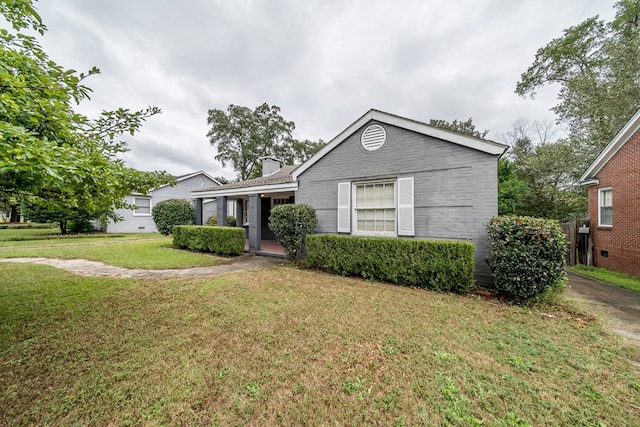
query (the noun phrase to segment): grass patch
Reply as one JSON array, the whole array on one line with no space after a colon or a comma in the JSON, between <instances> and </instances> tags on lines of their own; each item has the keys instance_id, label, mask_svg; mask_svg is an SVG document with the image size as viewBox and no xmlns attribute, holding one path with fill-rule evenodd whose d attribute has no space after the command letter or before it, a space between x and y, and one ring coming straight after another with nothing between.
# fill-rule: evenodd
<instances>
[{"instance_id":1,"label":"grass patch","mask_svg":"<svg viewBox=\"0 0 640 427\"><path fill-rule=\"evenodd\" d=\"M0 230L0 247L48 246L84 243L104 242L108 241L139 240L155 239L163 237L158 233L101 234L81 234L61 235L58 229L48 229L44 230L34 229L32 230L26 229L24 230Z\"/></svg>"},{"instance_id":2,"label":"grass patch","mask_svg":"<svg viewBox=\"0 0 640 427\"><path fill-rule=\"evenodd\" d=\"M157 238L140 241L130 241L118 239L102 240L98 243L88 242L84 239L76 240L60 245L5 246L0 248L0 257L4 258L27 257L39 257L73 259L84 259L103 262L108 264L125 268L156 269L166 269L217 265L226 259L208 255L175 249L170 238Z\"/></svg>"},{"instance_id":3,"label":"grass patch","mask_svg":"<svg viewBox=\"0 0 640 427\"><path fill-rule=\"evenodd\" d=\"M640 421L640 379L624 358L638 357L593 321L579 321L561 309L546 308L555 316L544 316L529 307L525 309L472 298L393 286L283 267L214 278L127 280L84 278L44 266L0 264L0 405L0 425L274 425L586 425L637 425Z\"/></svg>"},{"instance_id":4,"label":"grass patch","mask_svg":"<svg viewBox=\"0 0 640 427\"><path fill-rule=\"evenodd\" d=\"M10 229L0 229L0 241L10 241L15 239L24 238L35 238L43 236L56 235L60 235L60 229L57 227L53 228L37 229L22 229L18 228Z\"/></svg>"},{"instance_id":5,"label":"grass patch","mask_svg":"<svg viewBox=\"0 0 640 427\"><path fill-rule=\"evenodd\" d=\"M567 270L593 278L602 282L607 283L622 288L638 293L640 293L640 279L635 277L624 274L611 271L605 269L581 265L577 265L575 266L567 267Z\"/></svg>"}]
</instances>

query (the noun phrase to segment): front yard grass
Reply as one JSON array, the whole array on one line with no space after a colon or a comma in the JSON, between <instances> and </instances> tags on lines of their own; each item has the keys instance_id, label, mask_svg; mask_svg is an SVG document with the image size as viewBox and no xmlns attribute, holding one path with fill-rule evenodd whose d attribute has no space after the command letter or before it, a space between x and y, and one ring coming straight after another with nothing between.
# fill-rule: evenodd
<instances>
[{"instance_id":1,"label":"front yard grass","mask_svg":"<svg viewBox=\"0 0 640 427\"><path fill-rule=\"evenodd\" d=\"M581 265L577 265L575 266L567 267L567 270L593 278L602 282L607 283L622 288L638 293L640 293L640 279L627 275L600 268Z\"/></svg>"},{"instance_id":2,"label":"front yard grass","mask_svg":"<svg viewBox=\"0 0 640 427\"><path fill-rule=\"evenodd\" d=\"M80 243L106 243L116 241L157 239L163 237L158 233L136 233L114 234L97 234L61 235L58 229L0 229L0 247L50 246L59 245L72 245Z\"/></svg>"},{"instance_id":3,"label":"front yard grass","mask_svg":"<svg viewBox=\"0 0 640 427\"><path fill-rule=\"evenodd\" d=\"M78 277L46 266L0 264L0 415L0 425L452 425L522 426L531 425L640 425L640 378L625 359L638 357L637 351L625 348L596 321L556 307L541 312L474 298L405 288L284 267L211 278L139 280Z\"/></svg>"},{"instance_id":4,"label":"front yard grass","mask_svg":"<svg viewBox=\"0 0 640 427\"><path fill-rule=\"evenodd\" d=\"M86 239L78 239L60 244L56 241L39 241L33 246L33 242L9 242L13 243L32 243L32 245L6 246L0 246L0 258L28 257L39 257L73 259L84 259L103 262L112 265L125 268L156 269L164 269L207 266L215 265L226 262L225 258L217 257L210 255L174 249L172 239L168 237L161 238L158 234L154 239L128 241L129 237L122 239L101 239L97 242Z\"/></svg>"},{"instance_id":5,"label":"front yard grass","mask_svg":"<svg viewBox=\"0 0 640 427\"><path fill-rule=\"evenodd\" d=\"M56 228L34 229L22 229L18 228L12 229L0 229L0 241L10 240L14 238L29 238L33 237L35 238L39 236L56 235L60 234L60 230L57 226Z\"/></svg>"}]
</instances>

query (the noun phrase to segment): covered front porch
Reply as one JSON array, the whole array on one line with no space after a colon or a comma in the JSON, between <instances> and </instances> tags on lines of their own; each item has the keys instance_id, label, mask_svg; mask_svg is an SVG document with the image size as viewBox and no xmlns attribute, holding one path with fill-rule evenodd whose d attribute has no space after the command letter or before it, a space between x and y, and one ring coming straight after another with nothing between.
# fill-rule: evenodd
<instances>
[{"instance_id":1,"label":"covered front porch","mask_svg":"<svg viewBox=\"0 0 640 427\"><path fill-rule=\"evenodd\" d=\"M278 205L295 203L295 197L293 192L280 192L274 193L262 193L237 196L217 196L215 200L217 223L223 226L228 225L228 214L229 206L235 206L235 214L236 226L245 228L247 238L244 251L261 255L284 256L285 252L283 247L277 242L274 234L269 228L269 218L272 208ZM204 204L204 198L201 202L196 199L196 225L203 225L207 219L202 214L198 215L198 205Z\"/></svg>"},{"instance_id":2,"label":"covered front porch","mask_svg":"<svg viewBox=\"0 0 640 427\"><path fill-rule=\"evenodd\" d=\"M203 212L204 203L215 199L217 225L227 225L227 217L229 213L229 206L235 207L235 213L236 227L243 227L246 231L247 243L245 248L246 252L268 255L283 256L285 252L281 245L276 242L275 236L269 228L269 218L272 208L278 205L295 203L295 192L297 188L297 182L293 182L291 173L296 166L286 166L270 175L246 181L227 184L217 187L191 192L196 212L196 224L201 225L206 221Z\"/></svg>"}]
</instances>

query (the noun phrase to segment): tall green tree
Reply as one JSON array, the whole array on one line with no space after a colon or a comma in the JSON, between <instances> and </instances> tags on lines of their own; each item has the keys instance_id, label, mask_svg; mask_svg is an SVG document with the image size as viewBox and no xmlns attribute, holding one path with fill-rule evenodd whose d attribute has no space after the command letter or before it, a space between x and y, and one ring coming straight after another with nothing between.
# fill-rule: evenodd
<instances>
[{"instance_id":1,"label":"tall green tree","mask_svg":"<svg viewBox=\"0 0 640 427\"><path fill-rule=\"evenodd\" d=\"M118 219L114 209L125 206L124 197L134 191L146 192L155 187L173 182L173 178L164 172L141 172L127 167L117 156L127 150L126 145L120 138L125 133L133 135L149 117L159 113L159 109L152 107L138 111L123 109L102 113L99 118L92 120L74 111L73 105L87 99L91 89L83 84L86 78L100 72L95 67L84 73L65 69L50 58L39 44L37 39L23 31L29 29L43 35L46 29L30 0L0 0L0 12L12 28L0 28L0 147L0 199L6 201L15 200L39 207L39 212L50 212L52 217L60 218L62 213L106 219Z\"/></svg>"},{"instance_id":2,"label":"tall green tree","mask_svg":"<svg viewBox=\"0 0 640 427\"><path fill-rule=\"evenodd\" d=\"M264 103L252 110L243 106L229 105L226 111L215 109L209 110L207 122L211 127L207 135L211 144L217 148L216 158L225 166L229 163L238 174L240 181L260 176L261 172L261 157L270 156L277 157L289 164L302 162L315 153L325 143L306 141L297 141L292 137L292 133L295 128L294 122L285 120L280 113L280 108Z\"/></svg>"},{"instance_id":3,"label":"tall green tree","mask_svg":"<svg viewBox=\"0 0 640 427\"><path fill-rule=\"evenodd\" d=\"M557 114L559 122L565 126L572 141L579 145L581 164L583 171L640 106L640 0L622 0L615 3L616 15L612 22L606 22L595 16L565 30L562 37L554 39L536 53L534 62L522 75L516 87L516 93L521 96L535 96L537 90L547 85L559 85L558 104L551 109Z\"/></svg>"},{"instance_id":4,"label":"tall green tree","mask_svg":"<svg viewBox=\"0 0 640 427\"><path fill-rule=\"evenodd\" d=\"M498 215L529 215L528 206L526 202L529 190L527 183L516 176L516 166L514 162L506 158L502 158L498 160Z\"/></svg>"},{"instance_id":5,"label":"tall green tree","mask_svg":"<svg viewBox=\"0 0 640 427\"><path fill-rule=\"evenodd\" d=\"M467 135L478 138L483 139L485 138L489 131L487 130L482 131L478 131L472 121L472 117L465 121L459 121L455 118L452 123L445 120L439 119L432 119L429 121L429 125L440 128Z\"/></svg>"},{"instance_id":6,"label":"tall green tree","mask_svg":"<svg viewBox=\"0 0 640 427\"><path fill-rule=\"evenodd\" d=\"M567 219L576 214L583 214L586 210L586 196L583 188L575 183L581 171L580 162L576 162L576 151L580 148L568 139L554 139L554 131L550 122L532 122L522 119L514 123L512 130L500 136L504 142L510 146L506 159L501 159L499 171L500 213L510 213L561 220Z\"/></svg>"},{"instance_id":7,"label":"tall green tree","mask_svg":"<svg viewBox=\"0 0 640 427\"><path fill-rule=\"evenodd\" d=\"M307 139L301 141L293 138L285 141L282 145L275 148L274 151L275 157L279 158L286 164L297 164L305 161L322 148L326 144L323 140L314 141Z\"/></svg>"}]
</instances>

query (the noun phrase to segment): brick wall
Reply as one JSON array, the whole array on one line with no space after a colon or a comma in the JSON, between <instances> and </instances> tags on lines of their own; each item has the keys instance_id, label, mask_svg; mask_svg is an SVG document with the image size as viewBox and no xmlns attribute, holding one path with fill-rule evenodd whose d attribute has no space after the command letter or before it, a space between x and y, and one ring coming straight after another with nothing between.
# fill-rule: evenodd
<instances>
[{"instance_id":1,"label":"brick wall","mask_svg":"<svg viewBox=\"0 0 640 427\"><path fill-rule=\"evenodd\" d=\"M594 265L603 268L640 277L640 128L598 173L599 184L589 187L589 212L591 221L593 244ZM612 205L613 227L598 227L598 189L611 187L613 199ZM603 256L602 251L606 251L609 256Z\"/></svg>"}]
</instances>

